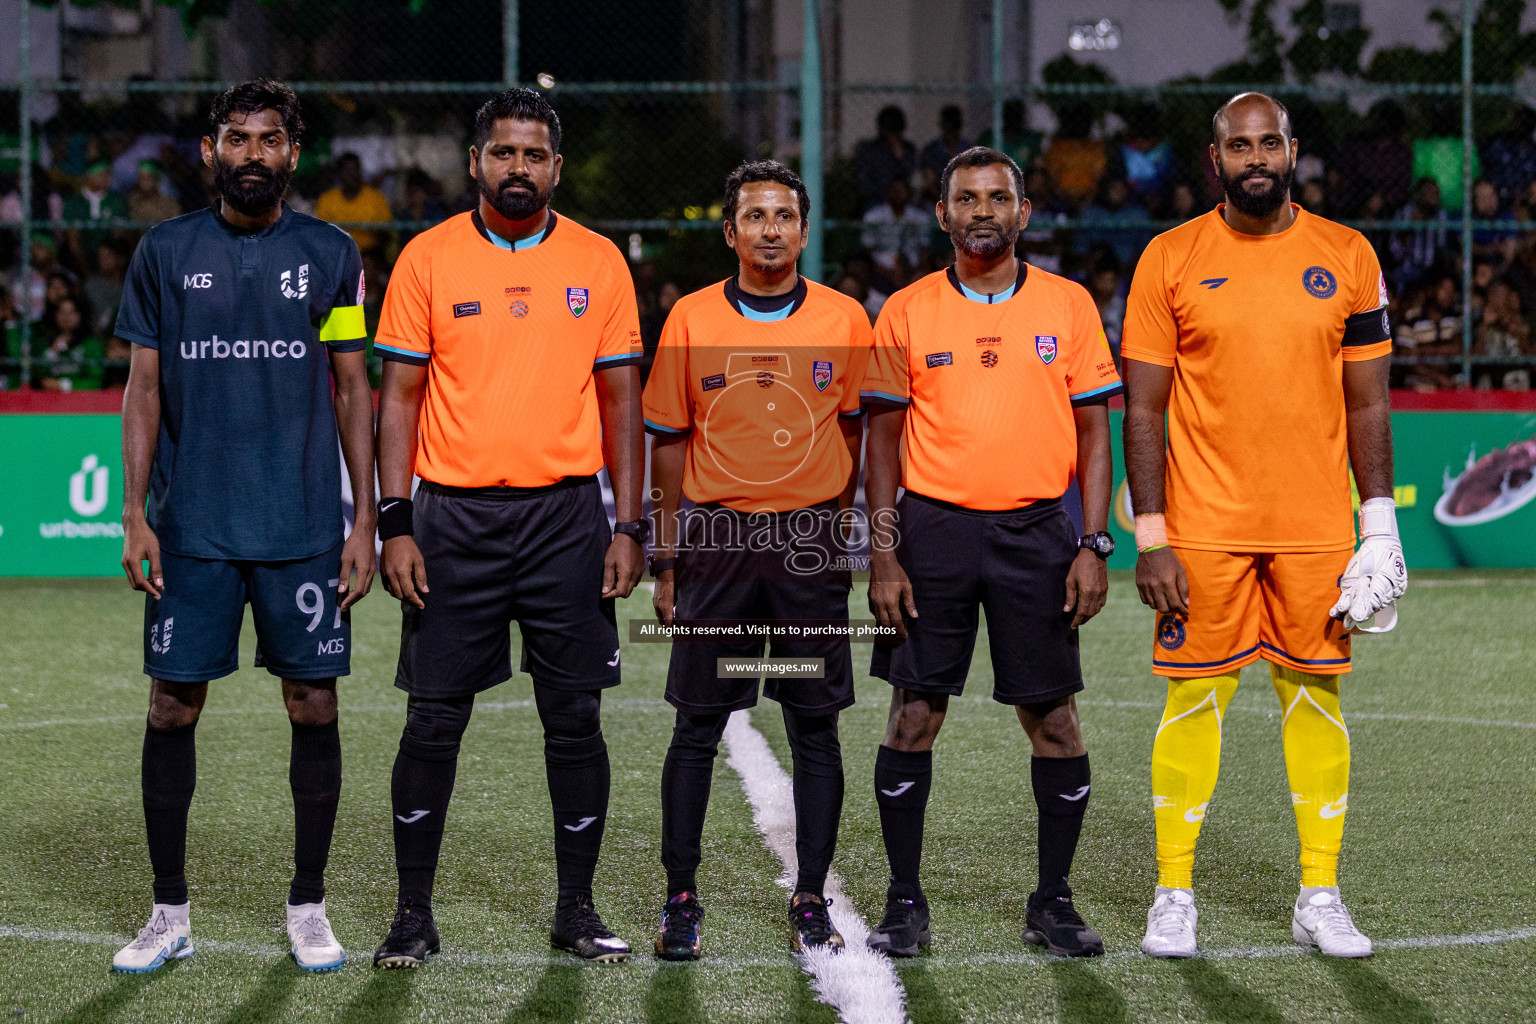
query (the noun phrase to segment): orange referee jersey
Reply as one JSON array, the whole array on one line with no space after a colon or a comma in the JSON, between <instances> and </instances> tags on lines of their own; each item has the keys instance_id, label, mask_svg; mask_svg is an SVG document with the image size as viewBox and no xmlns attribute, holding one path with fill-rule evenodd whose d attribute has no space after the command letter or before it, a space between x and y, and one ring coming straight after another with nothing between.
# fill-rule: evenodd
<instances>
[{"instance_id":1,"label":"orange referee jersey","mask_svg":"<svg viewBox=\"0 0 1536 1024\"><path fill-rule=\"evenodd\" d=\"M642 353L633 283L624 259L611 241L551 212L544 234L510 248L484 231L476 211L456 216L412 239L401 252L388 286L374 345L383 357L429 367L415 470L421 478L454 487L545 486L569 476L593 475L604 464L594 370L639 363Z\"/></svg>"},{"instance_id":2,"label":"orange referee jersey","mask_svg":"<svg viewBox=\"0 0 1536 1024\"><path fill-rule=\"evenodd\" d=\"M853 464L837 420L861 415L859 390L872 347L872 332L865 311L856 301L834 289L802 279L782 312L759 314L739 295L734 278L683 297L674 305L665 325L643 397L646 429L657 436L688 436L682 491L695 503L718 502L739 512L786 511L808 507L837 496L847 484Z\"/></svg>"},{"instance_id":3,"label":"orange referee jersey","mask_svg":"<svg viewBox=\"0 0 1536 1024\"><path fill-rule=\"evenodd\" d=\"M966 290L953 269L934 273L895 293L883 307L875 327L875 349L861 392L865 401L907 406L903 486L922 495L977 510L1007 510L1063 495L1076 470L1077 435L1072 406L1105 400L1122 390L1095 305L1083 286L1021 262L1018 280L1007 295L986 296Z\"/></svg>"},{"instance_id":4,"label":"orange referee jersey","mask_svg":"<svg viewBox=\"0 0 1536 1024\"><path fill-rule=\"evenodd\" d=\"M1354 547L1343 382L1343 362L1387 356L1391 346L1386 316L1387 293L1375 253L1361 233L1296 208L1296 222L1281 234L1260 236L1238 233L1224 221L1220 208L1155 238L1144 252L1133 278L1123 329L1122 357L1175 369L1169 408L1166 515L1169 542L1177 547L1236 552L1321 552Z\"/></svg>"}]
</instances>

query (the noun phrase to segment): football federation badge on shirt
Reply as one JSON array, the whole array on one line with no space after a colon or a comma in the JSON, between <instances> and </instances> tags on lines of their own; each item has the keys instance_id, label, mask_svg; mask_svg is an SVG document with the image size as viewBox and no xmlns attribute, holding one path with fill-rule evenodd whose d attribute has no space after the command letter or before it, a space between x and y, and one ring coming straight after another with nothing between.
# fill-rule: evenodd
<instances>
[{"instance_id":1,"label":"football federation badge on shirt","mask_svg":"<svg viewBox=\"0 0 1536 1024\"><path fill-rule=\"evenodd\" d=\"M584 288L568 287L566 291L568 306L575 317L579 318L587 311L589 298L588 289Z\"/></svg>"},{"instance_id":2,"label":"football federation badge on shirt","mask_svg":"<svg viewBox=\"0 0 1536 1024\"><path fill-rule=\"evenodd\" d=\"M813 361L813 384L819 392L824 392L830 384L833 376L833 364L829 361Z\"/></svg>"},{"instance_id":3,"label":"football federation badge on shirt","mask_svg":"<svg viewBox=\"0 0 1536 1024\"><path fill-rule=\"evenodd\" d=\"M1315 298L1322 299L1330 298L1337 292L1337 283L1333 274L1325 268L1318 266L1311 266L1304 271L1303 278L1303 284L1306 291Z\"/></svg>"},{"instance_id":4,"label":"football federation badge on shirt","mask_svg":"<svg viewBox=\"0 0 1536 1024\"><path fill-rule=\"evenodd\" d=\"M1044 335L1035 335L1035 347L1038 355L1044 364L1050 365L1056 357L1058 349L1058 336Z\"/></svg>"}]
</instances>

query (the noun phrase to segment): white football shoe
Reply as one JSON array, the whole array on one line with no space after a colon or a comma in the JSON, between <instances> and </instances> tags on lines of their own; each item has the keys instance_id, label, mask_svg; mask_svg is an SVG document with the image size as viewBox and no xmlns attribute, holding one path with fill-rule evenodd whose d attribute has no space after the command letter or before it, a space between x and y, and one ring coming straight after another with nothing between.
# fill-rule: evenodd
<instances>
[{"instance_id":1,"label":"white football shoe","mask_svg":"<svg viewBox=\"0 0 1536 1024\"><path fill-rule=\"evenodd\" d=\"M303 969L315 972L326 972L340 969L346 962L345 951L335 937L322 902L286 906L286 926L295 962Z\"/></svg>"},{"instance_id":2,"label":"white football shoe","mask_svg":"<svg viewBox=\"0 0 1536 1024\"><path fill-rule=\"evenodd\" d=\"M1373 950L1372 941L1358 930L1342 901L1337 887L1302 888L1295 905L1293 920L1293 937L1298 944L1316 949L1326 955L1344 958L1360 958L1372 956Z\"/></svg>"},{"instance_id":3,"label":"white football shoe","mask_svg":"<svg viewBox=\"0 0 1536 1024\"><path fill-rule=\"evenodd\" d=\"M146 973L154 971L170 960L184 958L193 954L189 928L189 904L171 905L155 903L148 924L139 931L136 938L117 952L112 961L112 970L127 973Z\"/></svg>"},{"instance_id":4,"label":"white football shoe","mask_svg":"<svg viewBox=\"0 0 1536 1024\"><path fill-rule=\"evenodd\" d=\"M1146 954L1161 958L1188 958L1197 955L1196 928L1198 915L1192 890L1184 888L1172 888L1157 886L1154 903L1147 914L1148 926L1140 948Z\"/></svg>"}]
</instances>

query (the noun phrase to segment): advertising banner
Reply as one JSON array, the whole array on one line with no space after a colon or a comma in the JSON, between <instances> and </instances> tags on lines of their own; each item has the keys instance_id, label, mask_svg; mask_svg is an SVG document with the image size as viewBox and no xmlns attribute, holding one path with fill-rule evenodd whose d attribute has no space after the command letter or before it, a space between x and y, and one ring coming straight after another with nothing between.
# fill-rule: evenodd
<instances>
[{"instance_id":1,"label":"advertising banner","mask_svg":"<svg viewBox=\"0 0 1536 1024\"><path fill-rule=\"evenodd\" d=\"M1395 494L1400 528L1410 568L1536 568L1536 412L1401 412L1393 414L1395 449ZM0 415L0 460L6 485L0 489L0 576L108 576L120 573L122 481L118 415ZM1133 518L1120 457L1120 412L1111 412L1115 468L1111 529L1118 543L1110 567L1125 569L1135 566ZM349 514L351 495L343 496Z\"/></svg>"}]
</instances>

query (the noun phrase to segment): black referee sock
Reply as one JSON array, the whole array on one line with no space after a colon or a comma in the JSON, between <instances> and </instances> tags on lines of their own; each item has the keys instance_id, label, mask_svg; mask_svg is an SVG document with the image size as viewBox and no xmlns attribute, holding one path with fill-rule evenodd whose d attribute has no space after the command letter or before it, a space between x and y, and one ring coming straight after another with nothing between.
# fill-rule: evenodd
<instances>
[{"instance_id":1,"label":"black referee sock","mask_svg":"<svg viewBox=\"0 0 1536 1024\"><path fill-rule=\"evenodd\" d=\"M407 719L393 771L391 790L396 863L399 880L399 901L429 909L448 806L453 792L460 742L472 712L473 698L454 701L421 700L413 697L408 702Z\"/></svg>"},{"instance_id":2,"label":"black referee sock","mask_svg":"<svg viewBox=\"0 0 1536 1024\"><path fill-rule=\"evenodd\" d=\"M690 715L679 710L661 776L662 816L661 860L666 872L669 899L685 891L697 893L696 873L701 860L701 839L711 789L713 764L718 752L718 744L728 719L728 714Z\"/></svg>"},{"instance_id":3,"label":"black referee sock","mask_svg":"<svg viewBox=\"0 0 1536 1024\"><path fill-rule=\"evenodd\" d=\"M546 771L555 826L554 842L558 887L558 905L562 907L591 896L593 878L603 837L610 790L610 763L600 724L600 691L563 691L535 684L535 699L544 726Z\"/></svg>"},{"instance_id":4,"label":"black referee sock","mask_svg":"<svg viewBox=\"0 0 1536 1024\"><path fill-rule=\"evenodd\" d=\"M793 795L796 819L796 848L798 868L795 891L821 895L835 850L845 787L836 713L812 716L799 714L786 708L783 716L793 758Z\"/></svg>"},{"instance_id":5,"label":"black referee sock","mask_svg":"<svg viewBox=\"0 0 1536 1024\"><path fill-rule=\"evenodd\" d=\"M932 751L901 751L882 745L878 748L874 780L884 842L890 865L892 893L900 898L921 899L919 877L925 812L932 780Z\"/></svg>"},{"instance_id":6,"label":"black referee sock","mask_svg":"<svg viewBox=\"0 0 1536 1024\"><path fill-rule=\"evenodd\" d=\"M153 890L155 903L178 905L189 902L185 870L187 821L196 781L195 722L168 730L146 725L141 764L141 784L150 858L154 876Z\"/></svg>"},{"instance_id":7,"label":"black referee sock","mask_svg":"<svg viewBox=\"0 0 1536 1024\"><path fill-rule=\"evenodd\" d=\"M325 893L323 878L332 840L341 786L341 751L338 720L321 725L291 723L290 783L295 809L295 873L291 883L288 903L295 906L323 901Z\"/></svg>"},{"instance_id":8,"label":"black referee sock","mask_svg":"<svg viewBox=\"0 0 1536 1024\"><path fill-rule=\"evenodd\" d=\"M1042 896L1068 889L1068 878L1075 854L1089 797L1090 772L1088 755L1069 758L1053 758L1033 757L1031 766L1032 786L1039 813L1038 841L1039 881L1038 893Z\"/></svg>"}]
</instances>

